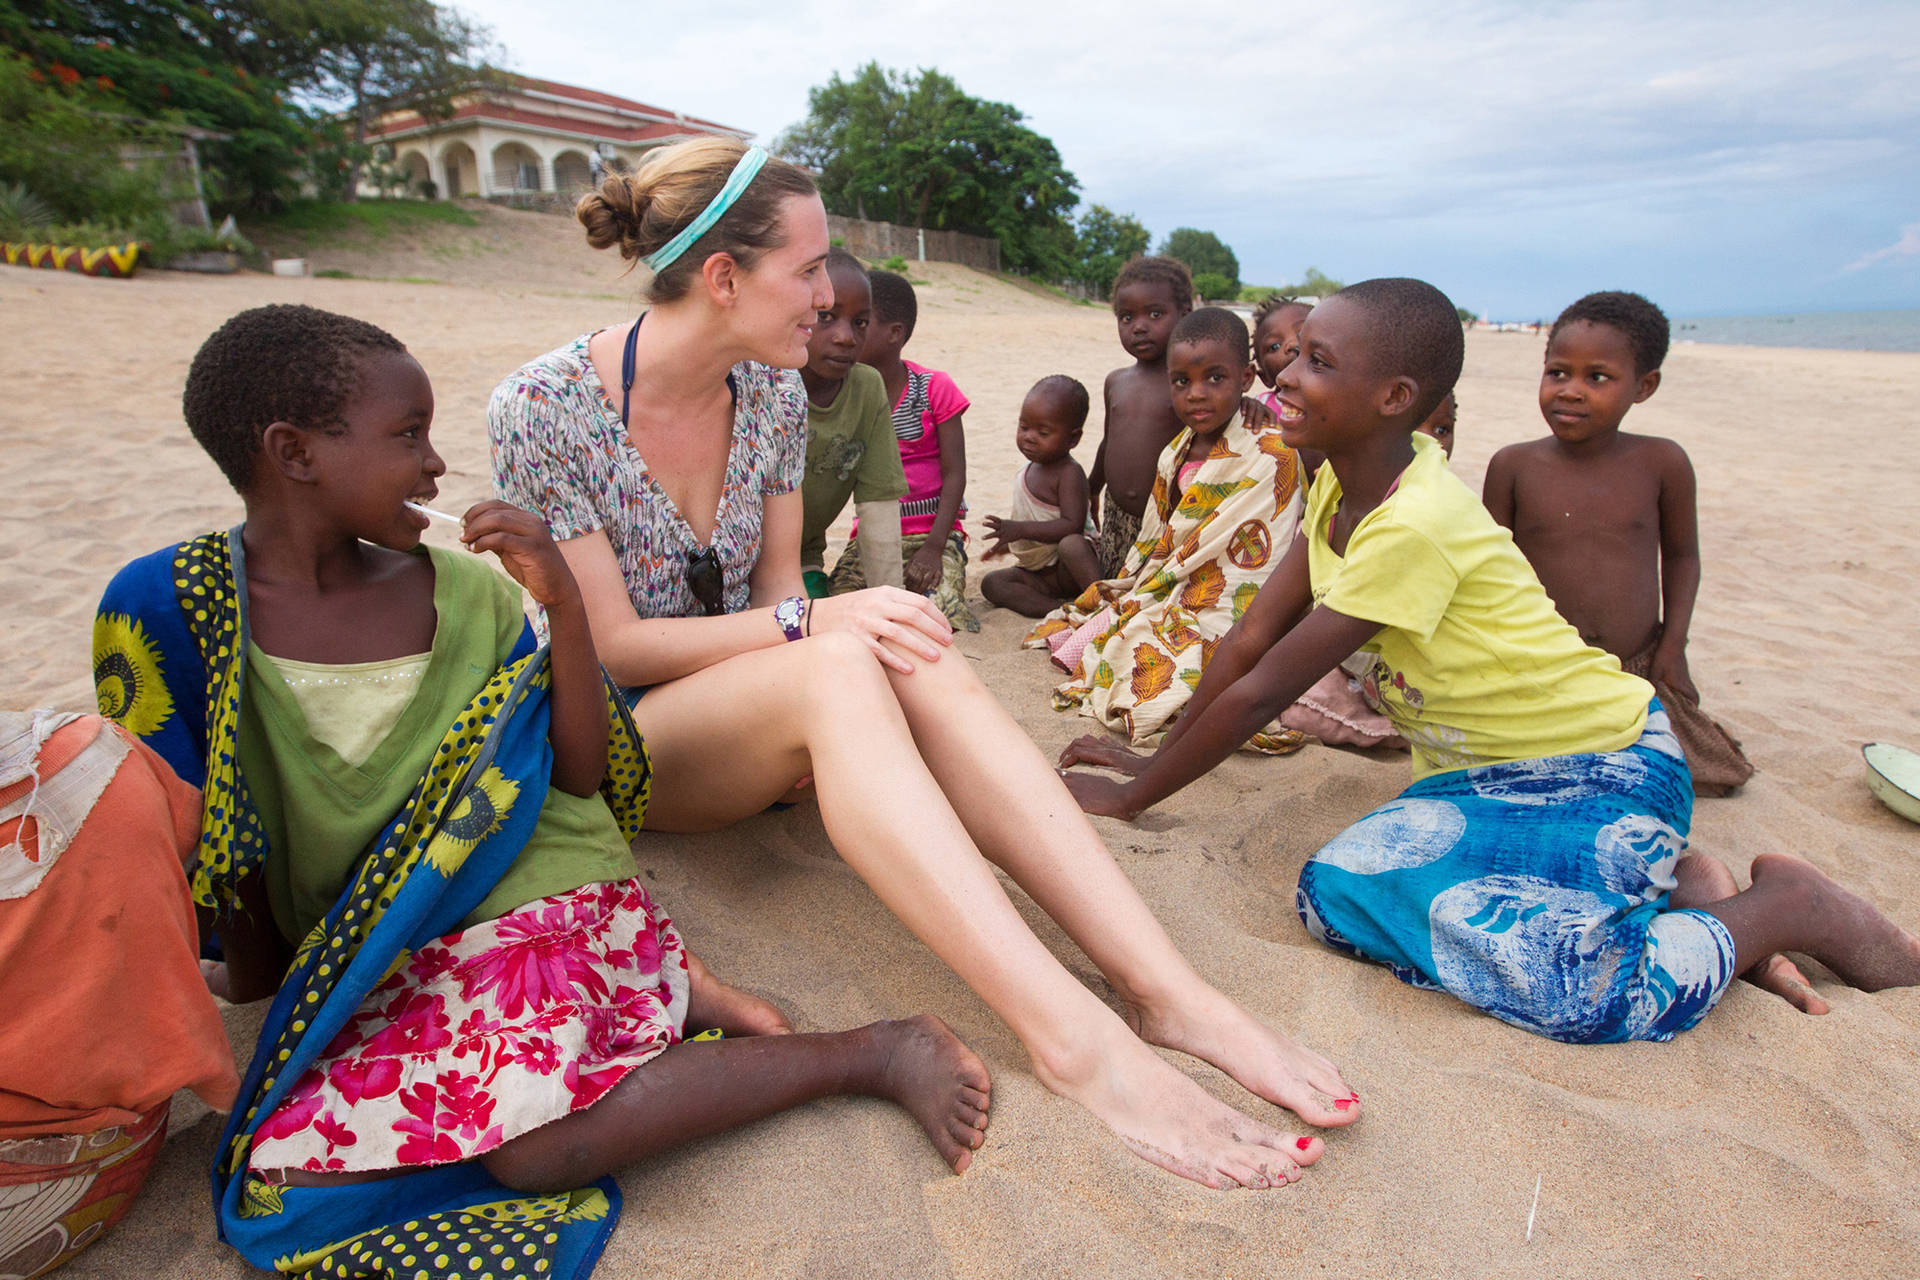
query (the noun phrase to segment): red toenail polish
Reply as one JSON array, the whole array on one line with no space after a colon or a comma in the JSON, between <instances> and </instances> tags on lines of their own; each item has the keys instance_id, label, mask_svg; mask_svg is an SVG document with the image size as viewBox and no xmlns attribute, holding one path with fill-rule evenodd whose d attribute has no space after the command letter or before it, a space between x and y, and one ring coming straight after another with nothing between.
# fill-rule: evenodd
<instances>
[{"instance_id":1,"label":"red toenail polish","mask_svg":"<svg viewBox=\"0 0 1920 1280\"><path fill-rule=\"evenodd\" d=\"M1353 1099L1338 1099L1333 1104L1334 1109L1344 1112L1351 1108L1355 1100Z\"/></svg>"},{"instance_id":2,"label":"red toenail polish","mask_svg":"<svg viewBox=\"0 0 1920 1280\"><path fill-rule=\"evenodd\" d=\"M1301 1137L1296 1140L1296 1145L1298 1149L1304 1152L1310 1148L1312 1139L1308 1137Z\"/></svg>"}]
</instances>

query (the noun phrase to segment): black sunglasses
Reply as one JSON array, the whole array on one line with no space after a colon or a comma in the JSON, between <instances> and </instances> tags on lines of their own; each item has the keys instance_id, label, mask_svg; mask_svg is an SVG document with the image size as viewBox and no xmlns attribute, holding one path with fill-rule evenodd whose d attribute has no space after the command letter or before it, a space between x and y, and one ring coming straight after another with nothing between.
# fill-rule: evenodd
<instances>
[{"instance_id":1,"label":"black sunglasses","mask_svg":"<svg viewBox=\"0 0 1920 1280\"><path fill-rule=\"evenodd\" d=\"M724 574L719 555L710 545L688 553L685 572L687 585L705 615L714 616L726 613Z\"/></svg>"}]
</instances>

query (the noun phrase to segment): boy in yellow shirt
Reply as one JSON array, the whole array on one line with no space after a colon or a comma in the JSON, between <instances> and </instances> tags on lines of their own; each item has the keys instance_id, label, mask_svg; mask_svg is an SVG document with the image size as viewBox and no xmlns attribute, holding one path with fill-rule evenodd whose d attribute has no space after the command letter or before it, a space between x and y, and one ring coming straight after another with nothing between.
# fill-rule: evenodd
<instances>
[{"instance_id":1,"label":"boy in yellow shirt","mask_svg":"<svg viewBox=\"0 0 1920 1280\"><path fill-rule=\"evenodd\" d=\"M1328 459L1309 496L1303 535L1214 654L1189 708L1157 752L1144 760L1105 741L1082 739L1066 749L1061 764L1090 763L1135 774L1129 782L1073 773L1068 783L1086 810L1130 818L1211 768L1357 647L1376 656L1367 682L1413 749L1415 784L1324 846L1302 870L1296 903L1308 931L1331 947L1389 965L1404 982L1441 989L1524 1029L1572 1043L1670 1038L1705 1016L1735 977L1745 975L1812 1012L1818 1004L1781 951L1809 953L1850 984L1865 990L1920 984L1920 941L1801 859L1773 854L1754 859L1752 888L1736 895L1727 869L1704 855L1683 856L1693 799L1684 758L1650 686L1586 643L1558 614L1510 536L1446 467L1439 445L1414 432L1458 378L1464 347L1453 305L1433 286L1405 278L1357 284L1316 307L1300 331L1301 354L1275 380L1286 444L1323 451Z\"/></svg>"}]
</instances>

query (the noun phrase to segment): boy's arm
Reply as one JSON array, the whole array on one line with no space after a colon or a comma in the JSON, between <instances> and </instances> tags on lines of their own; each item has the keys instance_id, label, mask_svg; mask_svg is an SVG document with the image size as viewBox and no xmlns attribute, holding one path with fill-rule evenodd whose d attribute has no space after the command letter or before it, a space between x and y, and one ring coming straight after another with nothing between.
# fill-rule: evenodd
<instances>
[{"instance_id":1,"label":"boy's arm","mask_svg":"<svg viewBox=\"0 0 1920 1280\"><path fill-rule=\"evenodd\" d=\"M1662 600L1662 634L1651 661L1651 676L1697 704L1698 692L1690 678L1685 651L1701 573L1698 543L1696 481L1690 462L1681 446L1662 440L1659 499Z\"/></svg>"},{"instance_id":2,"label":"boy's arm","mask_svg":"<svg viewBox=\"0 0 1920 1280\"><path fill-rule=\"evenodd\" d=\"M940 499L925 543L914 556L914 562L906 569L904 585L911 590L922 592L932 588L939 581L945 547L957 520L966 485L966 462L962 415L956 414L937 426L941 480Z\"/></svg>"},{"instance_id":3,"label":"boy's arm","mask_svg":"<svg viewBox=\"0 0 1920 1280\"><path fill-rule=\"evenodd\" d=\"M1483 503L1496 523L1510 530L1513 526L1515 501L1514 490L1514 470L1510 454L1512 446L1497 451L1489 463L1483 484Z\"/></svg>"},{"instance_id":4,"label":"boy's arm","mask_svg":"<svg viewBox=\"0 0 1920 1280\"><path fill-rule=\"evenodd\" d=\"M225 980L213 992L232 1004L245 1004L277 994L294 953L281 934L272 916L262 873L256 872L240 882L237 910L222 917L201 907L198 912L204 938L209 926L221 940Z\"/></svg>"},{"instance_id":5,"label":"boy's arm","mask_svg":"<svg viewBox=\"0 0 1920 1280\"><path fill-rule=\"evenodd\" d=\"M605 776L610 725L605 679L595 650L579 585L540 518L500 501L478 503L466 513L462 539L473 552L497 554L503 567L545 609L549 628L551 710L549 736L553 752L551 785L578 797L595 795Z\"/></svg>"},{"instance_id":6,"label":"boy's arm","mask_svg":"<svg viewBox=\"0 0 1920 1280\"><path fill-rule=\"evenodd\" d=\"M853 498L860 525L860 558L862 571L869 586L902 586L904 565L901 547L899 502L909 491L882 385L880 395L872 400L862 430L864 449L855 478Z\"/></svg>"},{"instance_id":7,"label":"boy's arm","mask_svg":"<svg viewBox=\"0 0 1920 1280\"><path fill-rule=\"evenodd\" d=\"M1111 383L1115 375L1111 372L1103 383L1102 406L1102 435L1088 479L1090 509L1097 524L1100 519L1100 496L1105 487L1105 456L1110 435L1113 398Z\"/></svg>"}]
</instances>

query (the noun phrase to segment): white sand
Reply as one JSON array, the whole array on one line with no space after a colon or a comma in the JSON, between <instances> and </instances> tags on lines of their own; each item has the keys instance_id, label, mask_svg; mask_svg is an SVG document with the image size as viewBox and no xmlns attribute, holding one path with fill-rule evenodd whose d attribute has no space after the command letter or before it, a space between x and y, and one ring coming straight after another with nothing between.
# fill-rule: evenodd
<instances>
[{"instance_id":1,"label":"white sand","mask_svg":"<svg viewBox=\"0 0 1920 1280\"><path fill-rule=\"evenodd\" d=\"M1313 945L1292 911L1297 868L1322 841L1406 784L1407 763L1314 747L1287 759L1240 757L1133 826L1099 820L1116 856L1200 967L1253 1009L1335 1058L1369 1106L1300 1185L1282 1193L1211 1193L1139 1162L1087 1114L1041 1089L1007 1029L895 922L835 856L808 806L700 839L642 836L640 860L692 943L720 973L779 1002L808 1030L927 1010L948 1019L995 1073L993 1127L969 1174L950 1177L906 1115L869 1100L816 1104L626 1172L626 1209L600 1274L839 1276L1209 1275L1776 1276L1920 1273L1920 990L1866 996L1819 977L1834 1012L1816 1020L1741 985L1703 1025L1672 1044L1569 1048L1533 1037ZM1766 849L1796 850L1863 890L1908 926L1920 925L1920 830L1882 809L1864 788L1858 745L1873 738L1920 744L1920 602L1916 598L1920 356L1680 346L1632 427L1681 440L1699 469L1705 572L1691 655L1707 707L1742 737L1760 772L1741 797L1700 805L1695 844L1736 864ZM89 619L106 578L126 559L240 517L239 503L185 432L177 406L188 359L229 313L266 301L303 301L372 319L406 340L436 381L446 509L487 494L484 402L495 381L526 359L629 312L627 288L590 260L535 283L493 261L490 283L440 285L146 274L129 283L0 270L0 343L10 355L0 426L12 503L0 544L0 643L13 658L12 706L89 707ZM1107 317L955 268L928 265L914 359L950 371L969 396L970 528L1007 505L1016 406L1032 380L1058 370L1098 383L1123 358ZM183 1095L174 1136L140 1205L71 1275L242 1276L250 1269L214 1240L206 1177L219 1122ZM1473 484L1497 446L1539 434L1536 337L1471 335L1455 466ZM979 604L987 628L960 646L1040 744L1055 750L1086 725L1046 707L1053 672L1040 654L1015 650L1025 622ZM1211 1069L1178 1060L1219 1096L1271 1115ZM1057 955L1097 985L1089 964L1023 901ZM244 1053L258 1016L235 1010L228 1020ZM1543 1183L1532 1242L1523 1239L1537 1176Z\"/></svg>"}]
</instances>

